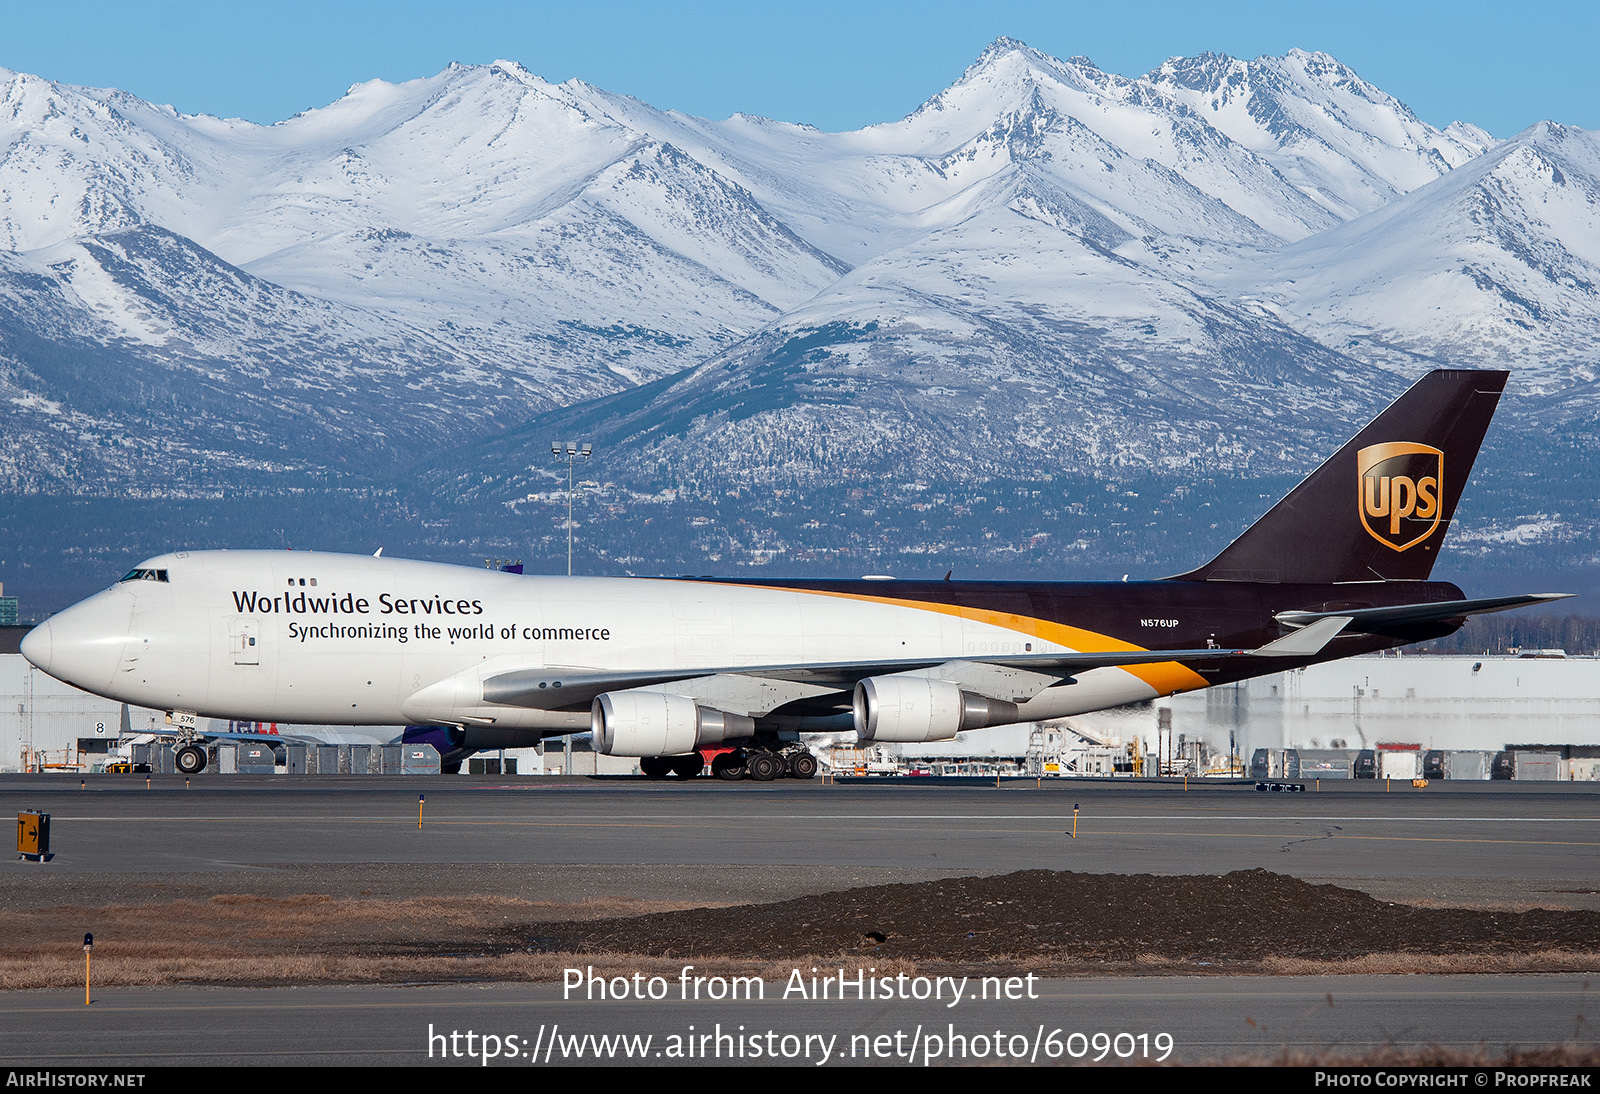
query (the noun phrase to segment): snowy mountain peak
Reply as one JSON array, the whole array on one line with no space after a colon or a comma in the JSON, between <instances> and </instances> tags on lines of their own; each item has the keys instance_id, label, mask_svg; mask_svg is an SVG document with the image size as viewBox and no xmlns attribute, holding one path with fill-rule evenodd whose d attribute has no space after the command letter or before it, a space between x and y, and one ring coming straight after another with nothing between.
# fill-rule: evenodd
<instances>
[{"instance_id":1,"label":"snowy mountain peak","mask_svg":"<svg viewBox=\"0 0 1600 1094\"><path fill-rule=\"evenodd\" d=\"M487 67L492 74L508 77L521 83L539 87L548 86L547 81L533 73L520 63L515 61L501 59L495 61Z\"/></svg>"},{"instance_id":2,"label":"snowy mountain peak","mask_svg":"<svg viewBox=\"0 0 1600 1094\"><path fill-rule=\"evenodd\" d=\"M1301 318L1302 328L1321 340L1362 341L1375 354L1405 354L1462 365L1516 366L1521 385L1550 391L1595 374L1592 332L1600 321L1600 134L1546 122L1533 126L1459 168L1365 216L1283 250L1269 261L1272 271L1259 282L1262 293Z\"/></svg>"},{"instance_id":3,"label":"snowy mountain peak","mask_svg":"<svg viewBox=\"0 0 1600 1094\"><path fill-rule=\"evenodd\" d=\"M1002 35L990 42L970 65L957 83L1009 59L1015 59L1050 74L1059 74L1064 66L1073 69L1089 69L1099 73L1099 66L1081 54L1075 54L1063 61L1014 38Z\"/></svg>"},{"instance_id":4,"label":"snowy mountain peak","mask_svg":"<svg viewBox=\"0 0 1600 1094\"><path fill-rule=\"evenodd\" d=\"M1226 53L1204 52L1192 57L1172 57L1144 77L1151 84L1205 91L1213 91L1242 85L1245 78L1244 63Z\"/></svg>"},{"instance_id":5,"label":"snowy mountain peak","mask_svg":"<svg viewBox=\"0 0 1600 1094\"><path fill-rule=\"evenodd\" d=\"M1333 75L1341 79L1351 78L1360 80L1353 70L1330 55L1322 51L1309 51L1296 47L1290 49L1285 55L1285 59L1291 59L1309 71L1315 71L1321 74Z\"/></svg>"},{"instance_id":6,"label":"snowy mountain peak","mask_svg":"<svg viewBox=\"0 0 1600 1094\"><path fill-rule=\"evenodd\" d=\"M1027 97L1038 87L1064 87L1092 93L1104 87L1108 77L1084 56L1061 61L1013 39L1002 37L990 45L950 87L932 97L909 117L963 107L976 100L987 100L996 111Z\"/></svg>"},{"instance_id":7,"label":"snowy mountain peak","mask_svg":"<svg viewBox=\"0 0 1600 1094\"><path fill-rule=\"evenodd\" d=\"M1051 58L1021 41L1002 34L985 48L973 64L968 68L968 72L981 68L1001 57L1014 53L1048 62Z\"/></svg>"},{"instance_id":8,"label":"snowy mountain peak","mask_svg":"<svg viewBox=\"0 0 1600 1094\"><path fill-rule=\"evenodd\" d=\"M1486 150L1499 142L1493 135L1481 127L1468 122L1458 120L1450 123L1443 131L1447 136L1466 147L1478 147Z\"/></svg>"},{"instance_id":9,"label":"snowy mountain peak","mask_svg":"<svg viewBox=\"0 0 1600 1094\"><path fill-rule=\"evenodd\" d=\"M1327 54L1296 49L1281 57L1262 56L1248 62L1221 54L1169 59L1141 81L1184 104L1235 142L1278 161L1284 173L1301 190L1343 220L1370 211L1480 155L1493 141L1477 127L1455 126L1443 131L1424 123L1404 104L1362 79L1355 71Z\"/></svg>"},{"instance_id":10,"label":"snowy mountain peak","mask_svg":"<svg viewBox=\"0 0 1600 1094\"><path fill-rule=\"evenodd\" d=\"M957 83L1009 59L1016 60L1058 78L1064 69L1082 69L1097 73L1101 71L1090 58L1082 55L1074 55L1064 60L1052 56L1034 48L1019 40L1004 36L1000 36L986 48L966 71Z\"/></svg>"},{"instance_id":11,"label":"snowy mountain peak","mask_svg":"<svg viewBox=\"0 0 1600 1094\"><path fill-rule=\"evenodd\" d=\"M1513 139L1535 143L1547 143L1562 145L1571 142L1577 142L1585 146L1591 146L1594 139L1594 132L1548 120L1533 123Z\"/></svg>"},{"instance_id":12,"label":"snowy mountain peak","mask_svg":"<svg viewBox=\"0 0 1600 1094\"><path fill-rule=\"evenodd\" d=\"M1263 56L1249 62L1224 54L1207 52L1190 58L1173 57L1144 77L1147 82L1163 88L1208 94L1214 98L1214 109L1236 99L1248 100L1258 96L1276 97L1297 95L1324 103L1338 96L1378 104L1408 119L1416 120L1411 111L1397 100L1365 81L1353 70L1326 53L1292 49L1284 57Z\"/></svg>"}]
</instances>

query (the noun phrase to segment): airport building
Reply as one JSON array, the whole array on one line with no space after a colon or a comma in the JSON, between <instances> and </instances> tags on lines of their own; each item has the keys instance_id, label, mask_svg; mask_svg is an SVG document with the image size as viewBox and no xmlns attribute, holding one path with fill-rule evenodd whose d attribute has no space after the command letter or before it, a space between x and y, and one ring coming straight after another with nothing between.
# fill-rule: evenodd
<instances>
[{"instance_id":1,"label":"airport building","mask_svg":"<svg viewBox=\"0 0 1600 1094\"><path fill-rule=\"evenodd\" d=\"M1560 778L1600 778L1600 658L1556 656L1554 651L1521 656L1423 656L1392 653L1337 661L1034 726L1018 725L963 733L953 741L894 746L910 769L953 774L1018 773L1075 774L1148 773L1182 768L1197 774L1227 770L1230 755L1245 773L1257 751L1283 752L1415 752L1419 775L1423 755L1435 751L1496 754L1509 749L1558 755Z\"/></svg>"},{"instance_id":2,"label":"airport building","mask_svg":"<svg viewBox=\"0 0 1600 1094\"><path fill-rule=\"evenodd\" d=\"M1322 664L1165 699L1172 710L1173 731L1195 734L1224 745L1231 738L1245 755L1256 749L1372 749L1391 743L1415 745L1422 749L1499 750L1518 745L1547 744L1600 747L1600 658L1536 654L1520 656L1419 656L1394 653Z\"/></svg>"}]
</instances>

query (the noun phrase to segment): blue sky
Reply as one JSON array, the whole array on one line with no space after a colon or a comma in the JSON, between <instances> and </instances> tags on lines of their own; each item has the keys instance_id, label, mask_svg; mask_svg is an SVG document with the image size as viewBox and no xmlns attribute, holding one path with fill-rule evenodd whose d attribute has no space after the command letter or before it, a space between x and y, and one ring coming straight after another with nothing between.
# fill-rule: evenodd
<instances>
[{"instance_id":1,"label":"blue sky","mask_svg":"<svg viewBox=\"0 0 1600 1094\"><path fill-rule=\"evenodd\" d=\"M899 117L951 81L997 36L1007 34L1055 56L1087 55L1105 70L1138 76L1170 56L1212 51L1248 57L1299 47L1329 52L1439 126L1464 118L1505 137L1543 118L1600 129L1593 54L1600 37L1600 4L1342 0L1338 3L1070 2L891 2L819 0L799 5L716 2L655 3L359 2L284 0L268 5L197 3L187 0L87 0L53 5L0 0L0 65L71 83L119 87L178 109L271 122L336 99L350 84L377 77L397 81L433 74L448 63L514 59L552 81L576 77L660 106L718 118L737 110L843 130Z\"/></svg>"}]
</instances>

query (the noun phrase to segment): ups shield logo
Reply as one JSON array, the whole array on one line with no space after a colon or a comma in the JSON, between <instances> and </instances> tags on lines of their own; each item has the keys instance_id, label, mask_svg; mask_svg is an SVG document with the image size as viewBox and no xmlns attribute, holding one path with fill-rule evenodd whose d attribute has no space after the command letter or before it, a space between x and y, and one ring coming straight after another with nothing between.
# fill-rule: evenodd
<instances>
[{"instance_id":1,"label":"ups shield logo","mask_svg":"<svg viewBox=\"0 0 1600 1094\"><path fill-rule=\"evenodd\" d=\"M1443 454L1441 450L1415 442L1391 442L1362 448L1357 455L1359 498L1358 502L1362 523L1370 535L1393 550L1403 552L1427 539L1439 525L1443 477Z\"/></svg>"}]
</instances>

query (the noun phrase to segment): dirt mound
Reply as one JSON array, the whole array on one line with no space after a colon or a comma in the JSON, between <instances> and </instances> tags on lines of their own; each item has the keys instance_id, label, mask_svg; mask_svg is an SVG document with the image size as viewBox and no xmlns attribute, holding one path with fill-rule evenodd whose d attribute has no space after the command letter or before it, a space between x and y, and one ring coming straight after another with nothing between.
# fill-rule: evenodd
<instances>
[{"instance_id":1,"label":"dirt mound","mask_svg":"<svg viewBox=\"0 0 1600 1094\"><path fill-rule=\"evenodd\" d=\"M831 954L959 963L1014 959L1055 966L1135 962L1149 954L1182 961L1254 963L1271 957L1337 961L1374 953L1513 954L1537 950L1600 950L1600 912L1538 910L1515 912L1422 908L1384 902L1334 885L1316 885L1256 868L1220 876L1114 875L1033 870L1003 875L867 887L767 904L664 913L594 922L547 923L524 929L516 942L542 952L608 952L680 957L717 955L768 958Z\"/></svg>"},{"instance_id":2,"label":"dirt mound","mask_svg":"<svg viewBox=\"0 0 1600 1094\"><path fill-rule=\"evenodd\" d=\"M880 969L1053 975L1222 972L1277 974L1600 970L1600 911L1472 910L1394 904L1335 885L1317 885L1258 869L1219 876L1114 875L1045 871L870 886L782 901L731 906L607 897L563 902L469 893L401 899L317 894L220 894L204 899L1 911L0 989L67 986L82 980L81 931L94 927L96 979L103 984L335 982L558 979L575 956L616 971L667 970L687 959L704 968L743 975L783 963L846 961Z\"/></svg>"}]
</instances>

